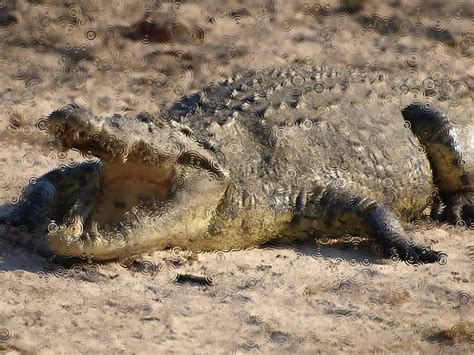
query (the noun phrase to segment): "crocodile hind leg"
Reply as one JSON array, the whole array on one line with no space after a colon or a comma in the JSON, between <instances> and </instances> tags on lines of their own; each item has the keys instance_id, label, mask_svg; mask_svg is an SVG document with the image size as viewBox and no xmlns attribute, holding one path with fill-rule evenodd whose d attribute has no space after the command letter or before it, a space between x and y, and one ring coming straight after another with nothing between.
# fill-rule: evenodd
<instances>
[{"instance_id":1,"label":"crocodile hind leg","mask_svg":"<svg viewBox=\"0 0 474 355\"><path fill-rule=\"evenodd\" d=\"M440 201L435 204L432 216L441 221L445 220L453 224L463 221L470 224L474 224L474 162L465 160L470 157L465 154L459 137L454 126L447 117L433 107L415 102L402 110L402 115L410 124L411 130L425 148L426 152L433 174L434 182L438 189ZM440 210L442 205L446 205L444 211Z\"/></svg>"},{"instance_id":2,"label":"crocodile hind leg","mask_svg":"<svg viewBox=\"0 0 474 355\"><path fill-rule=\"evenodd\" d=\"M302 227L308 227L313 226L316 230L334 237L350 234L357 236L367 236L373 239L381 253L386 257L396 257L411 264L438 262L443 254L423 246L411 243L407 237L395 214L381 203L350 192L341 192L340 189L329 188L319 191L315 191L309 198L299 218L298 224Z\"/></svg>"}]
</instances>

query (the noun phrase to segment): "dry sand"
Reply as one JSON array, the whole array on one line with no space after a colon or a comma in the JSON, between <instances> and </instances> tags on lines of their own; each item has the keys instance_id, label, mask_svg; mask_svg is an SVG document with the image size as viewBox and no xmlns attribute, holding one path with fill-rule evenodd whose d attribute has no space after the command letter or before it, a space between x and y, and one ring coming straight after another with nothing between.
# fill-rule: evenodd
<instances>
[{"instance_id":1,"label":"dry sand","mask_svg":"<svg viewBox=\"0 0 474 355\"><path fill-rule=\"evenodd\" d=\"M419 224L410 226L416 239L448 254L447 264L415 266L375 258L365 244L338 243L332 246L318 241L301 245L273 245L246 251L197 254L181 250L162 251L120 263L54 262L30 252L10 239L0 238L0 353L242 353L259 351L265 353L447 353L466 354L474 352L473 275L474 246L472 230ZM393 0L389 1L341 1L347 11L335 11L338 2L284 1L270 0L151 2L122 1L0 0L0 201L14 203L29 180L61 164L73 164L83 158L77 153L62 154L38 127L41 118L58 107L73 102L88 106L101 114L117 112L160 112L160 108L181 96L239 72L308 59L318 63L340 63L389 71L396 78L449 78L453 84L445 89L456 97L439 105L458 121L459 130L474 133L472 95L474 85L473 44L473 7L466 2Z\"/></svg>"}]
</instances>

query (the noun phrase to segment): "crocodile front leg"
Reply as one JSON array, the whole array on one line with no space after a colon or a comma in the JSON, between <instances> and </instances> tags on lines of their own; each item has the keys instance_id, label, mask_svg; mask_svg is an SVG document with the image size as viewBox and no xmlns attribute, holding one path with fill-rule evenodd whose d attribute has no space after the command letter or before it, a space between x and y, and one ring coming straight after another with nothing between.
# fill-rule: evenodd
<instances>
[{"instance_id":1,"label":"crocodile front leg","mask_svg":"<svg viewBox=\"0 0 474 355\"><path fill-rule=\"evenodd\" d=\"M47 173L28 185L22 195L18 204L11 209L10 213L0 219L0 224L5 224L7 235L18 235L18 229L32 234L30 238L22 238L25 242L30 240L40 254L50 255L51 251L61 254L62 247L74 239L79 239L89 235L88 232L94 230L91 218L101 194L99 183L100 167L97 162L87 162L77 166L60 169L55 169Z\"/></svg>"},{"instance_id":2,"label":"crocodile front leg","mask_svg":"<svg viewBox=\"0 0 474 355\"><path fill-rule=\"evenodd\" d=\"M340 189L328 188L327 189L314 191L308 200L299 218L299 223L304 225L311 226L323 234L328 233L328 235L336 237L351 234L355 236L366 236L373 239L381 253L386 257L395 257L411 264L439 262L444 254L420 245L410 243L400 223L393 213L381 203L350 192L344 192Z\"/></svg>"},{"instance_id":3,"label":"crocodile front leg","mask_svg":"<svg viewBox=\"0 0 474 355\"><path fill-rule=\"evenodd\" d=\"M3 217L0 223L12 227L18 227L23 228L29 232L34 230L45 223L46 220L50 217L51 203L56 198L56 188L53 182L46 175L41 177L36 181L28 186L22 195L17 205L13 207L7 215Z\"/></svg>"}]
</instances>

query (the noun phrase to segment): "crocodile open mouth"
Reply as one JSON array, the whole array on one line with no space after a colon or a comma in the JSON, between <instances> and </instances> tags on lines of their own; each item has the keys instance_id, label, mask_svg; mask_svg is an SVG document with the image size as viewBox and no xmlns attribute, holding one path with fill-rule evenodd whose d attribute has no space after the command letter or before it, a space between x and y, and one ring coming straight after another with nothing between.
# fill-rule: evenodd
<instances>
[{"instance_id":1,"label":"crocodile open mouth","mask_svg":"<svg viewBox=\"0 0 474 355\"><path fill-rule=\"evenodd\" d=\"M100 225L106 225L113 226L118 224L123 218L125 213L132 211L135 208L141 209L146 208L156 208L161 203L170 199L175 189L176 168L170 164L167 166L149 166L128 162L126 163L112 163L106 164L103 168L100 182L102 189L102 193L101 200L95 212L94 220Z\"/></svg>"}]
</instances>

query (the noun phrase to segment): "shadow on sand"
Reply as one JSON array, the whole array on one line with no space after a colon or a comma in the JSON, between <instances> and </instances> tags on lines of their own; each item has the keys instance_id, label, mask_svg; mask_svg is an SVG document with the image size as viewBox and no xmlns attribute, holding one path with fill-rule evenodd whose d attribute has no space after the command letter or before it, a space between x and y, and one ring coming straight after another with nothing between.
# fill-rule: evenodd
<instances>
[{"instance_id":1,"label":"shadow on sand","mask_svg":"<svg viewBox=\"0 0 474 355\"><path fill-rule=\"evenodd\" d=\"M6 233L0 233L0 271L18 271L20 270L33 273L42 272L50 272L58 267L67 268L80 264L87 264L88 262L81 259L60 257L41 252L34 247L33 238L41 238L41 236L8 234ZM304 257L310 257L316 260L332 260L336 263L344 263L368 265L373 264L383 264L388 260L377 258L370 249L368 242L363 242L356 245L342 241L333 241L328 245L309 240L298 243L267 243L259 247L263 254L267 250L292 250L295 254ZM109 262L100 262L100 264L105 264Z\"/></svg>"}]
</instances>

